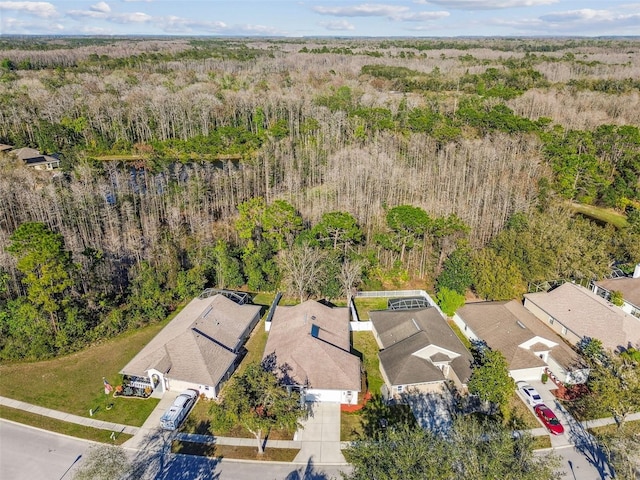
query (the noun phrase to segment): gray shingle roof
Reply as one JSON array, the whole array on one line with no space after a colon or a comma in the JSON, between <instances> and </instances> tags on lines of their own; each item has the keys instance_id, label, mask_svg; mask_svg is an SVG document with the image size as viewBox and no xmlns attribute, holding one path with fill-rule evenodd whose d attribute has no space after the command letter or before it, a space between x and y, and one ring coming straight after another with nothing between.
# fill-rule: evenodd
<instances>
[{"instance_id":1,"label":"gray shingle roof","mask_svg":"<svg viewBox=\"0 0 640 480\"><path fill-rule=\"evenodd\" d=\"M345 308L331 308L315 301L310 300L295 306L278 306L275 311L265 350L264 357L275 354L276 362L279 366L285 365L288 369L287 374L295 383L306 384L310 387L316 389L361 391L360 359L350 352L349 311ZM312 325L316 328L317 336L312 336Z\"/></svg>"},{"instance_id":2,"label":"gray shingle roof","mask_svg":"<svg viewBox=\"0 0 640 480\"><path fill-rule=\"evenodd\" d=\"M596 282L596 285L604 288L610 291L620 291L624 299L625 300L639 308L640 308L640 278L623 277L619 278L608 279Z\"/></svg>"},{"instance_id":3,"label":"gray shingle roof","mask_svg":"<svg viewBox=\"0 0 640 480\"><path fill-rule=\"evenodd\" d=\"M606 348L615 349L622 347L626 348L629 344L636 345L640 344L640 320L624 312L589 290L575 284L568 282L549 292L532 293L524 295L527 299L578 335L599 339Z\"/></svg>"},{"instance_id":4,"label":"gray shingle roof","mask_svg":"<svg viewBox=\"0 0 640 480\"><path fill-rule=\"evenodd\" d=\"M432 362L443 361L444 357L449 358L449 354L442 351L453 352L455 357L450 365L462 383L466 383L471 373L470 365L472 358L470 354L439 312L434 308L412 310L382 311L370 311L370 318L384 348L378 355L390 382L394 385L412 384L444 380L443 374ZM429 359L416 355L422 351Z\"/></svg>"},{"instance_id":5,"label":"gray shingle roof","mask_svg":"<svg viewBox=\"0 0 640 480\"><path fill-rule=\"evenodd\" d=\"M549 350L552 357L564 368L569 370L580 361L578 356L562 339L559 335L542 323L518 301L513 301L468 303L456 312L476 335L486 342L492 349L500 351L505 357L510 369L514 370L547 365L533 351ZM557 345L551 348L541 343L536 349L536 344L530 345L528 350L518 346L535 339L537 337L553 342Z\"/></svg>"},{"instance_id":6,"label":"gray shingle roof","mask_svg":"<svg viewBox=\"0 0 640 480\"><path fill-rule=\"evenodd\" d=\"M122 369L121 373L139 376L146 376L149 369L154 368L167 374L171 378L207 385L216 386L224 374L236 359L236 354L232 351L241 340L241 335L260 312L260 306L252 305L238 305L220 294L206 299L195 298L163 329Z\"/></svg>"}]
</instances>

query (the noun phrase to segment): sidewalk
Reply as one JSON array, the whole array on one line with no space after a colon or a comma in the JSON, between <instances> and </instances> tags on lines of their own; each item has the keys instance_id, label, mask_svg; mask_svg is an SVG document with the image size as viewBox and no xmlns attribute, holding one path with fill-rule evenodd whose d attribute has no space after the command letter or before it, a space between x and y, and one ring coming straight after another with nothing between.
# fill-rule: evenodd
<instances>
[{"instance_id":1,"label":"sidewalk","mask_svg":"<svg viewBox=\"0 0 640 480\"><path fill-rule=\"evenodd\" d=\"M31 413L85 426L120 433L124 433L134 436L123 445L135 449L166 449L173 439L198 443L213 443L221 445L256 447L256 438L221 437L162 431L159 426L159 419L163 412L173 401L177 393L173 395L166 394L141 427L137 427L98 420L90 417L83 417L38 406L0 396L0 405L26 411ZM340 419L339 405L336 409L334 404L315 404L313 408L313 414L304 422L305 428L297 431L293 441L277 440L267 440L266 448L301 448L295 462L306 461L313 457L314 463L347 464L340 451ZM615 424L614 418L603 418L588 421L578 422L585 429ZM547 429L541 427L527 431L534 436L548 435ZM640 420L640 412L628 415L627 421ZM571 446L573 442L566 442L565 437L558 443L564 446Z\"/></svg>"},{"instance_id":2,"label":"sidewalk","mask_svg":"<svg viewBox=\"0 0 640 480\"><path fill-rule=\"evenodd\" d=\"M125 433L130 435L134 435L138 434L140 429L136 427L98 420L90 417L83 417L38 406L4 397L0 397L0 405L26 411L35 414L60 420L99 429L108 430L118 433Z\"/></svg>"}]
</instances>

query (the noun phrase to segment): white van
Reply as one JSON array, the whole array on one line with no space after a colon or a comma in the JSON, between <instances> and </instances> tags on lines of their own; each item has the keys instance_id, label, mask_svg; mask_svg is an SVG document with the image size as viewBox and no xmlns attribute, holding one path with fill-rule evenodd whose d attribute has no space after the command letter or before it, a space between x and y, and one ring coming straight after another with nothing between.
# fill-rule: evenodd
<instances>
[{"instance_id":1,"label":"white van","mask_svg":"<svg viewBox=\"0 0 640 480\"><path fill-rule=\"evenodd\" d=\"M161 427L166 430L176 430L188 414L195 403L199 393L194 390L185 390L177 397L169 409L161 416L160 423Z\"/></svg>"}]
</instances>

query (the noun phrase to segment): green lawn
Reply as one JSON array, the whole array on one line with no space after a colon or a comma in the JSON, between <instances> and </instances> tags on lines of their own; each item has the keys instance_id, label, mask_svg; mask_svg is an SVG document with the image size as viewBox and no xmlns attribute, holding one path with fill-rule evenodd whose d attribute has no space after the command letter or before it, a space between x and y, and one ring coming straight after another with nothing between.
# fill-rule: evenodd
<instances>
[{"instance_id":1,"label":"green lawn","mask_svg":"<svg viewBox=\"0 0 640 480\"><path fill-rule=\"evenodd\" d=\"M361 357L367 377L369 391L375 395L380 394L380 390L384 382L380 373L378 354L379 349L372 332L366 331L361 332L352 332L353 338L353 349L355 354Z\"/></svg>"},{"instance_id":2,"label":"green lawn","mask_svg":"<svg viewBox=\"0 0 640 480\"><path fill-rule=\"evenodd\" d=\"M128 434L116 432L115 440L111 439L112 432L108 430L103 430L63 421L4 406L0 406L0 418L14 421L22 424L29 425L50 431L98 442L119 445L132 437Z\"/></svg>"},{"instance_id":3,"label":"green lawn","mask_svg":"<svg viewBox=\"0 0 640 480\"><path fill-rule=\"evenodd\" d=\"M387 308L388 297L355 297L354 301L358 314L360 321L370 320L369 311L376 310L386 310Z\"/></svg>"},{"instance_id":4,"label":"green lawn","mask_svg":"<svg viewBox=\"0 0 640 480\"><path fill-rule=\"evenodd\" d=\"M640 437L640 420L636 420L632 421L628 421L624 423L622 429L622 433L626 436L635 436L636 438ZM594 427L588 429L590 433L599 438L617 433L618 427L614 424L604 426L600 427Z\"/></svg>"},{"instance_id":5,"label":"green lawn","mask_svg":"<svg viewBox=\"0 0 640 480\"><path fill-rule=\"evenodd\" d=\"M599 222L609 223L619 229L621 229L627 226L626 216L612 209L577 203L571 203L571 208L576 212Z\"/></svg>"},{"instance_id":6,"label":"green lawn","mask_svg":"<svg viewBox=\"0 0 640 480\"><path fill-rule=\"evenodd\" d=\"M92 346L80 352L50 360L28 363L13 363L0 366L0 395L29 403L82 416L89 416L89 409L97 410L93 418L129 425L140 426L158 403L157 399L140 399L106 396L104 392L102 377L106 377L114 387L122 382L119 372L142 347L152 339L174 315L162 322L131 332L127 332L117 337ZM110 410L106 408L112 403Z\"/></svg>"},{"instance_id":7,"label":"green lawn","mask_svg":"<svg viewBox=\"0 0 640 480\"><path fill-rule=\"evenodd\" d=\"M460 329L455 323L454 321L450 320L446 321L450 327L465 346L468 350L471 350L472 346L470 341L463 333Z\"/></svg>"},{"instance_id":8,"label":"green lawn","mask_svg":"<svg viewBox=\"0 0 640 480\"><path fill-rule=\"evenodd\" d=\"M511 412L511 419L512 423L511 425L514 429L521 430L527 430L543 427L536 417L522 401L515 391L514 391L509 401L509 408Z\"/></svg>"}]
</instances>

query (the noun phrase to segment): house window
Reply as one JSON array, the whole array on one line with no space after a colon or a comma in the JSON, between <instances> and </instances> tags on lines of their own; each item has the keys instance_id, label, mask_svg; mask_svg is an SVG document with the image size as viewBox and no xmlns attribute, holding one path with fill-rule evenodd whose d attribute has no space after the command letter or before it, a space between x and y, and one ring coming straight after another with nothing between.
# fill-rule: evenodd
<instances>
[{"instance_id":1,"label":"house window","mask_svg":"<svg viewBox=\"0 0 640 480\"><path fill-rule=\"evenodd\" d=\"M567 333L567 328L563 326L561 330L562 335L566 335Z\"/></svg>"},{"instance_id":2,"label":"house window","mask_svg":"<svg viewBox=\"0 0 640 480\"><path fill-rule=\"evenodd\" d=\"M403 391L403 385L398 385L397 388L397 392L400 393Z\"/></svg>"},{"instance_id":3,"label":"house window","mask_svg":"<svg viewBox=\"0 0 640 480\"><path fill-rule=\"evenodd\" d=\"M554 323L555 319L553 317L549 317L549 322L552 326Z\"/></svg>"}]
</instances>

